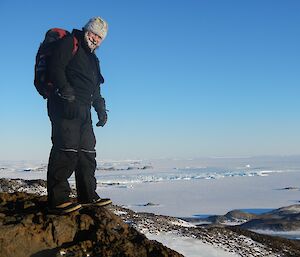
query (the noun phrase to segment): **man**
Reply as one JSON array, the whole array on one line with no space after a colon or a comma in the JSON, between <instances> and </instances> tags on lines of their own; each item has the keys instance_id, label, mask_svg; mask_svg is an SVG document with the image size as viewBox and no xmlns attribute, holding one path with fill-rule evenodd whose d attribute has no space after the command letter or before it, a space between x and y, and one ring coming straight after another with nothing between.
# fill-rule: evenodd
<instances>
[{"instance_id":1,"label":"man","mask_svg":"<svg viewBox=\"0 0 300 257\"><path fill-rule=\"evenodd\" d=\"M100 71L99 61L95 55L95 51L106 37L108 26L106 22L100 17L96 17L89 20L82 30L73 30L71 35L67 36L60 41L58 46L54 51L49 64L49 76L56 90L48 100L48 113L52 127L52 147L49 159L47 177L47 186L49 207L49 211L60 214L68 213L79 209L85 204L94 204L99 206L103 206L111 203L111 199L101 199L96 192L96 181L95 177L96 161L96 154L95 147L96 141L92 126L91 113L91 106L93 106L97 114L99 120L96 126L104 126L107 121L107 116L105 102L100 93L100 84L105 83ZM78 203L71 202L69 198L70 190L68 179L75 170L75 174ZM76 46L76 53L73 52Z\"/></svg>"}]
</instances>

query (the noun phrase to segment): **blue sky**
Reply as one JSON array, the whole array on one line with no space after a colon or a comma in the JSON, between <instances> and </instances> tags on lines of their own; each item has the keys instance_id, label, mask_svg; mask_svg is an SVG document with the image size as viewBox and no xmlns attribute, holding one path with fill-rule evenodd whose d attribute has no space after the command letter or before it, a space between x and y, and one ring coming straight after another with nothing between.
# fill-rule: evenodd
<instances>
[{"instance_id":1,"label":"blue sky","mask_svg":"<svg viewBox=\"0 0 300 257\"><path fill-rule=\"evenodd\" d=\"M289 155L300 154L300 121L299 117L300 103L299 99L300 87L300 0L247 0L203 0L101 1L32 1L0 0L0 22L2 29L0 56L0 85L1 89L0 100L1 134L0 160L47 159L51 145L50 138L50 125L46 112L46 103L35 91L33 84L33 70L36 51L46 32L50 27L80 28L93 16L101 16L109 22L109 34L96 54L100 57L102 73L106 81L102 89L109 111L109 123L103 128L96 128L98 159L151 158L189 158L209 156ZM95 125L96 116L93 112Z\"/></svg>"}]
</instances>

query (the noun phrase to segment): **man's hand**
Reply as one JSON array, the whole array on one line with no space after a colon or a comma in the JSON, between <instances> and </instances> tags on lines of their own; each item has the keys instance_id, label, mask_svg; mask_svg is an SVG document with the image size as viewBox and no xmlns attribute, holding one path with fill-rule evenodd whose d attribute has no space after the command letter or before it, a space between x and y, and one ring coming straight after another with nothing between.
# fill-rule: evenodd
<instances>
[{"instance_id":1,"label":"man's hand","mask_svg":"<svg viewBox=\"0 0 300 257\"><path fill-rule=\"evenodd\" d=\"M106 124L108 116L107 117L107 113L105 109L101 109L103 110L97 112L98 120L99 120L96 125L97 127L101 126L102 127Z\"/></svg>"},{"instance_id":2,"label":"man's hand","mask_svg":"<svg viewBox=\"0 0 300 257\"><path fill-rule=\"evenodd\" d=\"M73 88L69 87L70 88L65 88L56 92L61 102L62 106L62 117L66 119L74 119L78 117L79 112L78 108L79 109L77 102L75 101L75 97Z\"/></svg>"},{"instance_id":3,"label":"man's hand","mask_svg":"<svg viewBox=\"0 0 300 257\"><path fill-rule=\"evenodd\" d=\"M97 99L93 104L94 107L98 117L98 121L96 125L97 127L101 126L102 128L106 123L108 118L107 113L105 101L106 100L102 97L101 97Z\"/></svg>"}]
</instances>

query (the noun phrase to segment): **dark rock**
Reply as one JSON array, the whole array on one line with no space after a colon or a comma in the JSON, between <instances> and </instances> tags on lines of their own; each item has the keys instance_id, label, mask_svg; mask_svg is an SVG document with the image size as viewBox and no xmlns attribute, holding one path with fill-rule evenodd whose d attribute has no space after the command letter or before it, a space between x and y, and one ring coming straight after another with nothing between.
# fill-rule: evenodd
<instances>
[{"instance_id":1,"label":"dark rock","mask_svg":"<svg viewBox=\"0 0 300 257\"><path fill-rule=\"evenodd\" d=\"M286 187L278 189L279 190L300 190L299 187L295 187L291 186L290 187Z\"/></svg>"},{"instance_id":2,"label":"dark rock","mask_svg":"<svg viewBox=\"0 0 300 257\"><path fill-rule=\"evenodd\" d=\"M150 206L148 207L155 206L159 206L159 204L151 203L153 202L149 202L147 203L141 204L137 204L137 206L145 206L143 207Z\"/></svg>"},{"instance_id":3,"label":"dark rock","mask_svg":"<svg viewBox=\"0 0 300 257\"><path fill-rule=\"evenodd\" d=\"M263 214L253 214L237 210L231 211L224 215L216 215L210 216L206 218L198 218L198 221L207 221L214 225L222 225L226 226L231 222L235 222L244 229L261 230L286 231L291 231L300 230L300 207L299 203L294 205L288 206L277 209ZM206 226L204 225L198 225L201 226Z\"/></svg>"},{"instance_id":4,"label":"dark rock","mask_svg":"<svg viewBox=\"0 0 300 257\"><path fill-rule=\"evenodd\" d=\"M146 165L141 168L143 170L149 169L153 169L153 166Z\"/></svg>"},{"instance_id":5,"label":"dark rock","mask_svg":"<svg viewBox=\"0 0 300 257\"><path fill-rule=\"evenodd\" d=\"M213 215L206 218L204 218L201 220L212 222L210 223L216 224L220 224L228 222L234 222L243 223L252 219L256 217L256 216L257 215L248 213L238 210L233 210L224 215Z\"/></svg>"},{"instance_id":6,"label":"dark rock","mask_svg":"<svg viewBox=\"0 0 300 257\"><path fill-rule=\"evenodd\" d=\"M0 192L5 192L12 193L17 191L21 192L20 191L28 192L29 190L32 192L40 193L42 188L45 189L46 187L46 181L41 179L31 180L16 179L12 179L0 178Z\"/></svg>"},{"instance_id":7,"label":"dark rock","mask_svg":"<svg viewBox=\"0 0 300 257\"><path fill-rule=\"evenodd\" d=\"M263 217L251 220L241 225L242 228L253 229L269 230L278 231L292 231L299 230L300 228L300 215L290 215L287 217L283 217L279 218L273 217L275 218L269 217L271 218Z\"/></svg>"},{"instance_id":8,"label":"dark rock","mask_svg":"<svg viewBox=\"0 0 300 257\"><path fill-rule=\"evenodd\" d=\"M134 256L138 257L149 256L183 256L178 253L170 249L155 241L148 240L145 236L126 224L118 217L108 210L102 207L89 207L67 215L51 215L47 213L47 200L46 196L41 196L25 193L0 193L0 250L1 256L12 257L17 257L59 256L99 256L103 257L120 256Z\"/></svg>"},{"instance_id":9,"label":"dark rock","mask_svg":"<svg viewBox=\"0 0 300 257\"><path fill-rule=\"evenodd\" d=\"M280 208L264 214L258 215L253 219L241 225L242 228L253 229L269 230L280 231L294 231L300 229L300 205L296 204L298 205L293 205L285 207Z\"/></svg>"},{"instance_id":10,"label":"dark rock","mask_svg":"<svg viewBox=\"0 0 300 257\"><path fill-rule=\"evenodd\" d=\"M254 214L249 213L238 210L234 210L232 211L231 211L226 214L225 215L226 218L230 220L250 220L257 216Z\"/></svg>"}]
</instances>

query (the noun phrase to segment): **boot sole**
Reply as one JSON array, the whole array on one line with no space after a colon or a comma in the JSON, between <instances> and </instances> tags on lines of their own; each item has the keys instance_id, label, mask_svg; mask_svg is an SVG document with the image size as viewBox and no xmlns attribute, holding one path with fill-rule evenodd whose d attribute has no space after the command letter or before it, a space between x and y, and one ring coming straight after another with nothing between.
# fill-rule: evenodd
<instances>
[{"instance_id":1,"label":"boot sole","mask_svg":"<svg viewBox=\"0 0 300 257\"><path fill-rule=\"evenodd\" d=\"M98 202L93 203L89 203L81 204L83 207L94 206L102 207L105 206L112 204L112 201L111 200L107 200L107 201L100 202L96 203Z\"/></svg>"}]
</instances>

